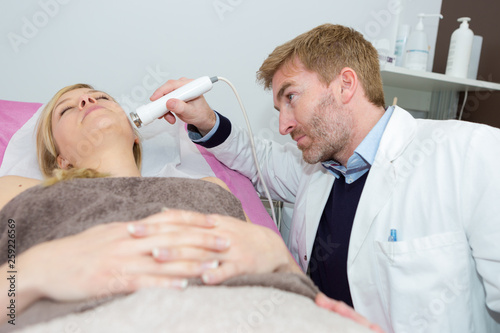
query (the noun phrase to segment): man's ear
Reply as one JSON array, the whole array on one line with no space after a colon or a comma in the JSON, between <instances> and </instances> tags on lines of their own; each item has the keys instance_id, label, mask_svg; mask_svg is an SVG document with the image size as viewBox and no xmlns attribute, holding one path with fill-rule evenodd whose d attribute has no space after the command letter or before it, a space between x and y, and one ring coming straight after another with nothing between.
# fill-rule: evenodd
<instances>
[{"instance_id":1,"label":"man's ear","mask_svg":"<svg viewBox=\"0 0 500 333\"><path fill-rule=\"evenodd\" d=\"M340 97L341 95L340 101L344 104L349 103L355 94L357 90L359 82L357 76L356 72L352 69L348 67L344 67L341 71L339 76L341 92Z\"/></svg>"},{"instance_id":2,"label":"man's ear","mask_svg":"<svg viewBox=\"0 0 500 333\"><path fill-rule=\"evenodd\" d=\"M67 159L66 159L60 155L58 155L56 159L57 161L57 163L61 169L66 170L73 166L71 164Z\"/></svg>"}]
</instances>

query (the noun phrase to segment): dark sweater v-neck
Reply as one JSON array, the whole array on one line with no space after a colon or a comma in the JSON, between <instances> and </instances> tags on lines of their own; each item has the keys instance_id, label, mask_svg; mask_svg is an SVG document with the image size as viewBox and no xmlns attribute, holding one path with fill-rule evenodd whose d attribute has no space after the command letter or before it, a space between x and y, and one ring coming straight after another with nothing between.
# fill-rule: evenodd
<instances>
[{"instance_id":1,"label":"dark sweater v-neck","mask_svg":"<svg viewBox=\"0 0 500 333\"><path fill-rule=\"evenodd\" d=\"M322 292L329 297L338 300L340 300L351 306L353 306L348 282L347 271L347 258L350 236L355 215L359 200L369 172L367 172L351 184L347 184L343 175L335 181L322 215L317 232L310 261L309 272L312 279Z\"/></svg>"}]
</instances>

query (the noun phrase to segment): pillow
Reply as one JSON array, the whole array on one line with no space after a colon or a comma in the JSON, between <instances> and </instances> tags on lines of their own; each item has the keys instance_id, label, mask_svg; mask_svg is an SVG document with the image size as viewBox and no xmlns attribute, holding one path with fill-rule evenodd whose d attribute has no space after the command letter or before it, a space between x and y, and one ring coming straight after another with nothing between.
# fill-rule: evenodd
<instances>
[{"instance_id":1,"label":"pillow","mask_svg":"<svg viewBox=\"0 0 500 333\"><path fill-rule=\"evenodd\" d=\"M269 228L279 234L279 231L264 207L250 181L239 173L228 168L221 163L210 153L203 148L192 143L188 136L183 122L177 121L175 125L171 125L164 121L156 121L149 125L139 129L143 150L143 167L141 171L143 176L200 178L211 176L218 177L226 183L232 192L241 202L246 213L252 222ZM32 178L43 179L36 160L36 142L34 134L38 118L43 108L43 104L7 101L0 100L0 116L6 121L0 122L0 151L1 157L0 176L15 175Z\"/></svg>"},{"instance_id":2,"label":"pillow","mask_svg":"<svg viewBox=\"0 0 500 333\"><path fill-rule=\"evenodd\" d=\"M14 133L20 129L24 123L30 119L35 112L39 109L42 104L40 103L17 102L13 101L0 100L0 116L2 120L1 124L0 139L0 166L2 163L5 151L10 140Z\"/></svg>"}]
</instances>

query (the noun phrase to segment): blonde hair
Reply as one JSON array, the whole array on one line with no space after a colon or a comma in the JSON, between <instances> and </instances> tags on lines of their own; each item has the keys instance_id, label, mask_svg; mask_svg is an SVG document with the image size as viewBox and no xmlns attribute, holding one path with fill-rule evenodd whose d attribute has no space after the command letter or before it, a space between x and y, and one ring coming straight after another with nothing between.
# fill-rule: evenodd
<instances>
[{"instance_id":1,"label":"blonde hair","mask_svg":"<svg viewBox=\"0 0 500 333\"><path fill-rule=\"evenodd\" d=\"M71 168L67 170L61 170L57 162L58 151L54 139L52 125L52 116L57 102L62 95L73 90L83 88L94 89L91 85L79 83L65 87L59 90L45 106L40 115L37 125L36 139L38 164L44 177L55 177L55 181L76 178L94 178L108 176L105 174L101 174L94 170L86 169L75 169ZM141 168L142 158L142 148L140 143L134 143L133 150L135 161L139 169ZM138 132L134 129L135 134L139 137Z\"/></svg>"},{"instance_id":2,"label":"blonde hair","mask_svg":"<svg viewBox=\"0 0 500 333\"><path fill-rule=\"evenodd\" d=\"M276 72L284 66L292 66L295 59L300 60L307 69L317 73L320 79L324 84L329 85L333 79L340 74L341 68L350 67L355 71L369 101L374 105L385 107L385 103L377 50L362 35L354 29L339 25L324 24L300 35L275 49L263 63L257 73L257 80L264 85L265 89L270 89L272 85L272 80Z\"/></svg>"},{"instance_id":3,"label":"blonde hair","mask_svg":"<svg viewBox=\"0 0 500 333\"><path fill-rule=\"evenodd\" d=\"M52 171L52 176L47 178L42 182L42 186L50 186L62 181L73 179L82 178L101 178L108 177L111 175L107 173L102 173L92 169L86 168L77 169L75 168L71 168L67 170L62 169L58 168Z\"/></svg>"}]
</instances>

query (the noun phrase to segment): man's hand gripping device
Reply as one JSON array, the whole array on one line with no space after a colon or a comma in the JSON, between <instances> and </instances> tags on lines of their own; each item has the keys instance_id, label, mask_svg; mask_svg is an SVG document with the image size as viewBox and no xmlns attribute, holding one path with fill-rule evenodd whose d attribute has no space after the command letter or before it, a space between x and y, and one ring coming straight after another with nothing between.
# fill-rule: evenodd
<instances>
[{"instance_id":1,"label":"man's hand gripping device","mask_svg":"<svg viewBox=\"0 0 500 333\"><path fill-rule=\"evenodd\" d=\"M218 77L213 77L203 76L171 92L155 101L139 107L135 112L130 112L130 117L138 129L139 128L149 124L170 111L166 107L166 102L170 99L175 98L187 102L196 98L211 90L213 83L218 81Z\"/></svg>"}]
</instances>

